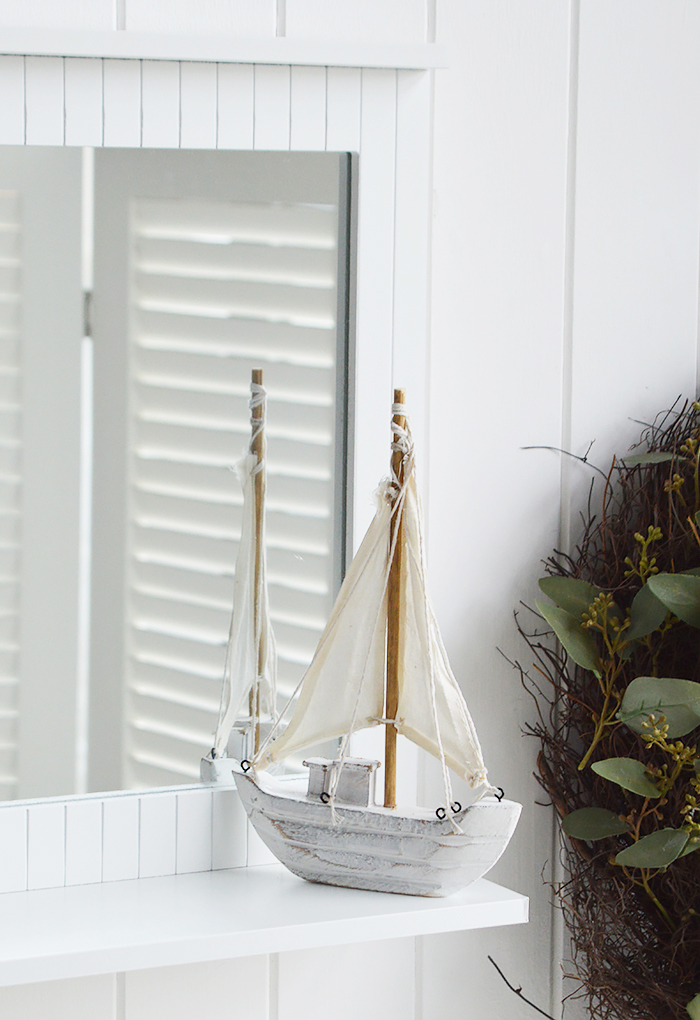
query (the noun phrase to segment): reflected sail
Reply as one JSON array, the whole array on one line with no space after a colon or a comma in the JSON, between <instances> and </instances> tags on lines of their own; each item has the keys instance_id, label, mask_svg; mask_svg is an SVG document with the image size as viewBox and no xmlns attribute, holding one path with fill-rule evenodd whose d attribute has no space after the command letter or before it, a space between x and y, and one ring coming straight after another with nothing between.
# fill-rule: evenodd
<instances>
[{"instance_id":1,"label":"reflected sail","mask_svg":"<svg viewBox=\"0 0 700 1020\"><path fill-rule=\"evenodd\" d=\"M224 672L220 713L214 741L214 757L223 757L233 724L238 717L247 713L244 709L247 698L252 697L254 712L274 715L276 694L276 648L269 616L269 604L266 575L264 495L264 427L265 389L254 381L251 385L251 413L252 435L249 453L236 465L244 495L241 539L236 564L232 613Z\"/></svg>"}]
</instances>

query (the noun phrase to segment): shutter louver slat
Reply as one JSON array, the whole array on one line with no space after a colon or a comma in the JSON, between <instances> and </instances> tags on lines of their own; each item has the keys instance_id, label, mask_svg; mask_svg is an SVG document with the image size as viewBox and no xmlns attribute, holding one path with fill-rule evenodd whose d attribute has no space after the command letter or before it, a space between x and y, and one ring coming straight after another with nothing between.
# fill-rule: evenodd
<instances>
[{"instance_id":1,"label":"shutter louver slat","mask_svg":"<svg viewBox=\"0 0 700 1020\"><path fill-rule=\"evenodd\" d=\"M286 701L311 657L331 607L334 550L333 543L336 317L337 208L290 203L246 204L198 201L140 200L134 204L132 223L132 307L129 514L127 785L138 786L187 781L198 774L198 759L210 746L218 710L242 509L242 491L231 469L248 445L250 368L263 366L268 397L268 575L272 619L277 635L281 695Z\"/></svg>"},{"instance_id":2,"label":"shutter louver slat","mask_svg":"<svg viewBox=\"0 0 700 1020\"><path fill-rule=\"evenodd\" d=\"M21 424L22 418L20 356L21 300L21 226L19 193L3 189L0 193L0 798L11 799L17 796L17 766L19 659L19 564L21 529Z\"/></svg>"}]
</instances>

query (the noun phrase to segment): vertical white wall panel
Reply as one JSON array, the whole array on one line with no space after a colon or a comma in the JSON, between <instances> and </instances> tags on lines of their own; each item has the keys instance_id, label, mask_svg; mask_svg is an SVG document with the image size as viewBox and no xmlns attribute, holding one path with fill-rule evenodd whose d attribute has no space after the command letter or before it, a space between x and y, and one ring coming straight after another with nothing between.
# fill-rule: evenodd
<instances>
[{"instance_id":1,"label":"vertical white wall panel","mask_svg":"<svg viewBox=\"0 0 700 1020\"><path fill-rule=\"evenodd\" d=\"M26 132L26 143L32 145L64 145L64 59L59 57L25 57Z\"/></svg>"},{"instance_id":2,"label":"vertical white wall panel","mask_svg":"<svg viewBox=\"0 0 700 1020\"><path fill-rule=\"evenodd\" d=\"M177 857L176 866L177 874L211 870L212 862L212 791L208 790L179 793L177 797Z\"/></svg>"},{"instance_id":3,"label":"vertical white wall panel","mask_svg":"<svg viewBox=\"0 0 700 1020\"><path fill-rule=\"evenodd\" d=\"M591 459L605 469L613 452L621 455L638 436L641 427L629 419L651 420L657 412L670 406L677 396L695 397L697 332L700 145L700 8L697 4L585 0L581 10L573 348L572 452L580 453L595 439ZM572 514L575 518L590 473L573 465Z\"/></svg>"},{"instance_id":4,"label":"vertical white wall panel","mask_svg":"<svg viewBox=\"0 0 700 1020\"><path fill-rule=\"evenodd\" d=\"M180 63L172 61L154 61L144 60L142 64L142 128L141 145L146 148L178 148L180 139Z\"/></svg>"},{"instance_id":5,"label":"vertical white wall panel","mask_svg":"<svg viewBox=\"0 0 700 1020\"><path fill-rule=\"evenodd\" d=\"M66 810L66 849L65 886L99 883L102 878L102 802L96 799L67 801Z\"/></svg>"},{"instance_id":6,"label":"vertical white wall panel","mask_svg":"<svg viewBox=\"0 0 700 1020\"><path fill-rule=\"evenodd\" d=\"M332 1014L335 1020L409 1020L414 1017L413 938L282 953L279 957L279 1005L278 1020L322 1020ZM425 1012L425 1020L437 1020L439 1013Z\"/></svg>"},{"instance_id":7,"label":"vertical white wall panel","mask_svg":"<svg viewBox=\"0 0 700 1020\"><path fill-rule=\"evenodd\" d=\"M307 151L320 151L326 148L326 67L299 67L291 67L291 125L290 146L292 150Z\"/></svg>"},{"instance_id":8,"label":"vertical white wall panel","mask_svg":"<svg viewBox=\"0 0 700 1020\"><path fill-rule=\"evenodd\" d=\"M257 956L249 958L219 961L137 971L126 975L124 1003L125 1020L154 1020L155 1016L170 1020L192 1020L197 1017L225 1017L234 1020L270 1020L268 1009L268 957Z\"/></svg>"},{"instance_id":9,"label":"vertical white wall panel","mask_svg":"<svg viewBox=\"0 0 700 1020\"><path fill-rule=\"evenodd\" d=\"M176 833L177 795L170 792L144 796L140 799L139 869L139 877L143 878L174 874L176 869Z\"/></svg>"},{"instance_id":10,"label":"vertical white wall panel","mask_svg":"<svg viewBox=\"0 0 700 1020\"><path fill-rule=\"evenodd\" d=\"M331 3L326 0L286 0L285 7L286 36L292 39L317 40L338 39L376 43L422 43L426 41L427 14L427 0L335 0Z\"/></svg>"},{"instance_id":11,"label":"vertical white wall panel","mask_svg":"<svg viewBox=\"0 0 700 1020\"><path fill-rule=\"evenodd\" d=\"M371 497L380 478L386 474L389 456L392 371L392 346L386 339L393 336L394 203L396 137L396 72L383 70L362 70L362 112L358 207L358 226L356 402L363 412L355 416L355 499L354 514L355 548L363 535L374 512Z\"/></svg>"},{"instance_id":12,"label":"vertical white wall panel","mask_svg":"<svg viewBox=\"0 0 700 1020\"><path fill-rule=\"evenodd\" d=\"M569 3L547 0L537 3L444 0L437 14L438 40L460 55L435 76L434 179L430 364L430 412L428 548L430 590L449 656L474 718L491 780L525 808L510 847L489 877L532 897L531 921L525 936L505 929L424 939L423 1016L442 1020L526 1014L485 958L488 951L517 983L528 981L528 997L548 1009L551 972L559 969L559 959L552 960L550 895L540 876L552 858L552 813L535 805L539 790L532 776L537 745L521 737L523 723L533 717L533 706L498 650L529 663L511 618L521 599L532 603L543 557L557 544L559 516L559 458L554 454L520 450L530 444L560 445L567 197ZM427 776L425 803L434 803L442 788L438 777Z\"/></svg>"},{"instance_id":13,"label":"vertical white wall panel","mask_svg":"<svg viewBox=\"0 0 700 1020\"><path fill-rule=\"evenodd\" d=\"M107 59L103 61L104 145L119 147L138 147L141 143L141 61L113 60Z\"/></svg>"},{"instance_id":14,"label":"vertical white wall panel","mask_svg":"<svg viewBox=\"0 0 700 1020\"><path fill-rule=\"evenodd\" d=\"M199 0L195 3L190 0L125 0L125 26L128 31L139 32L230 35L236 37L263 37L275 35L276 0Z\"/></svg>"},{"instance_id":15,"label":"vertical white wall panel","mask_svg":"<svg viewBox=\"0 0 700 1020\"><path fill-rule=\"evenodd\" d=\"M426 142L430 135L431 101L431 77L423 72L399 71L398 75L396 161L396 211L393 324L394 350L393 378L395 386L405 386L408 393L412 428L418 451L427 452L427 403L429 382L426 337L427 322L430 210L431 152ZM423 489L427 483L427 472L424 466L419 473ZM425 463L419 452L420 463Z\"/></svg>"},{"instance_id":16,"label":"vertical white wall panel","mask_svg":"<svg viewBox=\"0 0 700 1020\"><path fill-rule=\"evenodd\" d=\"M63 0L59 3L54 0L14 0L0 0L0 28L42 28L93 30L111 30L114 26L112 20L114 0Z\"/></svg>"},{"instance_id":17,"label":"vertical white wall panel","mask_svg":"<svg viewBox=\"0 0 700 1020\"><path fill-rule=\"evenodd\" d=\"M253 149L254 117L254 65L218 64L218 126L217 147L223 149Z\"/></svg>"},{"instance_id":18,"label":"vertical white wall panel","mask_svg":"<svg viewBox=\"0 0 700 1020\"><path fill-rule=\"evenodd\" d=\"M181 128L180 145L183 148L200 148L213 149L217 147L217 65L212 63L182 62L180 73Z\"/></svg>"},{"instance_id":19,"label":"vertical white wall panel","mask_svg":"<svg viewBox=\"0 0 700 1020\"><path fill-rule=\"evenodd\" d=\"M115 975L101 975L76 979L62 980L0 988L0 1016L9 1020L76 1020L125 1020L115 1014Z\"/></svg>"},{"instance_id":20,"label":"vertical white wall panel","mask_svg":"<svg viewBox=\"0 0 700 1020\"><path fill-rule=\"evenodd\" d=\"M357 68L336 68L328 67L327 72L327 127L326 150L359 152L360 144L362 95L362 71Z\"/></svg>"},{"instance_id":21,"label":"vertical white wall panel","mask_svg":"<svg viewBox=\"0 0 700 1020\"><path fill-rule=\"evenodd\" d=\"M2 98L0 105L0 144L23 144L25 139L25 72L24 57L18 56L1 56L0 61L0 94Z\"/></svg>"},{"instance_id":22,"label":"vertical white wall panel","mask_svg":"<svg viewBox=\"0 0 700 1020\"><path fill-rule=\"evenodd\" d=\"M28 825L27 888L31 890L60 886L64 884L65 818L65 805L61 803L48 803L31 806L28 810Z\"/></svg>"},{"instance_id":23,"label":"vertical white wall panel","mask_svg":"<svg viewBox=\"0 0 700 1020\"><path fill-rule=\"evenodd\" d=\"M245 810L235 789L213 790L212 847L212 870L215 870L245 866L247 862L247 844L246 840L247 822Z\"/></svg>"},{"instance_id":24,"label":"vertical white wall panel","mask_svg":"<svg viewBox=\"0 0 700 1020\"><path fill-rule=\"evenodd\" d=\"M106 798L103 807L103 864L102 877L103 881L116 881L137 878L139 874L139 799L135 797L124 797Z\"/></svg>"},{"instance_id":25,"label":"vertical white wall panel","mask_svg":"<svg viewBox=\"0 0 700 1020\"><path fill-rule=\"evenodd\" d=\"M255 65L254 88L255 115L254 122L254 149L259 150L284 150L290 148L290 67L284 66Z\"/></svg>"},{"instance_id":26,"label":"vertical white wall panel","mask_svg":"<svg viewBox=\"0 0 700 1020\"><path fill-rule=\"evenodd\" d=\"M2 866L0 870L0 893L22 891L27 888L27 836L28 816L27 807L3 807L0 811L0 845L2 849Z\"/></svg>"},{"instance_id":27,"label":"vertical white wall panel","mask_svg":"<svg viewBox=\"0 0 700 1020\"><path fill-rule=\"evenodd\" d=\"M65 145L98 146L102 145L103 129L103 97L102 80L103 74L102 59L65 58Z\"/></svg>"}]
</instances>

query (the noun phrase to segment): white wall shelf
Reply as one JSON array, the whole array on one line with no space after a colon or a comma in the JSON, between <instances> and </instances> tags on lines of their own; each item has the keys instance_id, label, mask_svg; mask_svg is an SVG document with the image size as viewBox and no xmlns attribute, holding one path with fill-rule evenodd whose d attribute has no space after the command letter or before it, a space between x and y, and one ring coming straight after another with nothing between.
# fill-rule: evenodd
<instances>
[{"instance_id":1,"label":"white wall shelf","mask_svg":"<svg viewBox=\"0 0 700 1020\"><path fill-rule=\"evenodd\" d=\"M194 61L225 63L380 68L419 70L446 66L444 48L433 44L378 44L338 40L310 41L286 39L281 37L250 39L219 36L107 31L32 29L4 29L0 37L0 55L11 55Z\"/></svg>"},{"instance_id":2,"label":"white wall shelf","mask_svg":"<svg viewBox=\"0 0 700 1020\"><path fill-rule=\"evenodd\" d=\"M4 986L254 955L290 950L525 923L528 917L528 898L482 879L446 900L401 896L312 885L295 877L278 864L257 867L9 894L1 897L2 919L0 938L0 985Z\"/></svg>"}]
</instances>

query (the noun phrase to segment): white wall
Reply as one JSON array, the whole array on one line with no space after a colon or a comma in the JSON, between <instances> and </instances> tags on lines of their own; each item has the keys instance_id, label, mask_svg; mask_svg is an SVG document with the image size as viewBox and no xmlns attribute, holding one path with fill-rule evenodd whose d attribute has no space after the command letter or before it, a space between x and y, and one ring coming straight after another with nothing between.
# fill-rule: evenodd
<instances>
[{"instance_id":1,"label":"white wall","mask_svg":"<svg viewBox=\"0 0 700 1020\"><path fill-rule=\"evenodd\" d=\"M558 1016L560 934L552 928L547 887L553 844L549 812L533 804L539 792L531 777L536 749L520 732L532 712L515 675L496 651L526 657L515 637L512 614L520 599L532 599L541 558L567 533L587 473L550 453L520 450L524 444L563 445L579 454L595 438L594 457L604 465L612 449L624 449L639 428L628 419L649 416L680 394L694 395L697 363L700 142L700 0L579 0L567 0L435 0L344 0L254 0L178 0L74 0L61 6L65 25L220 31L326 37L349 35L419 42L433 31L450 49L450 70L435 73L434 210L432 277L431 420L429 447L429 535L433 593L455 670L463 678L494 778L526 806L521 827L494 877L532 896L532 922L527 928L442 936L260 959L58 983L0 991L0 1014L94 1020L135 1020L148 1014L179 1020L217 1011L249 1020L315 1020L322 1017L406 1020L462 1020L506 1016L524 1020L533 1014L509 993L485 959L488 951L525 993ZM51 24L56 5L28 0L21 7L27 24ZM17 24L17 4L0 1L0 25Z\"/></svg>"}]
</instances>

